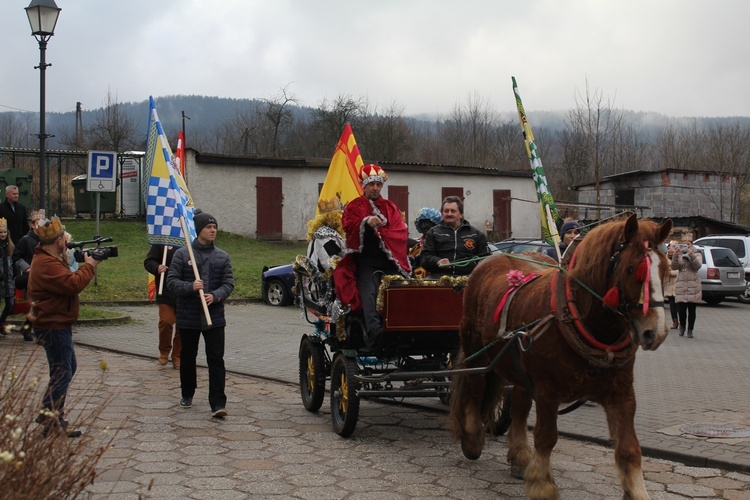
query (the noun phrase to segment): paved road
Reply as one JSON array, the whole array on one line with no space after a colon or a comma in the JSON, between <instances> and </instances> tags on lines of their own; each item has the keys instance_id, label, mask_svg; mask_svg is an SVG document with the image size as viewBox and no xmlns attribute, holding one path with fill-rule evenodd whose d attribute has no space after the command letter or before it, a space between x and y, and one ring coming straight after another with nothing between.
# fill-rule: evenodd
<instances>
[{"instance_id":1,"label":"paved road","mask_svg":"<svg viewBox=\"0 0 750 500\"><path fill-rule=\"evenodd\" d=\"M170 431L137 437L139 453L129 459L150 463L159 482L185 482L195 458L174 458L175 443L197 442L219 453L238 460L204 465L223 470L214 478L234 492L305 497L343 497L348 495L404 498L418 495L459 497L520 496L520 484L510 478L505 463L504 439L491 444L479 462L466 462L446 432L444 408L438 403L426 402L430 409L365 401L360 411L360 421L352 438L344 441L331 432L327 401L319 414L308 414L300 404L297 388L297 350L301 335L311 330L298 309L246 304L228 306L226 365L232 374L228 391L230 416L220 427L245 444L232 444L205 419L208 409L196 404L189 414L174 408L179 396L177 371L156 367L156 306L116 308L134 319L129 325L76 327L76 343L126 354L97 354L81 348L86 355L118 360L110 372L135 381L125 384L136 402L130 415L141 423L134 430L169 427ZM699 307L695 339L680 338L674 332L657 352L639 353L636 365L637 429L646 456L654 458L645 461L649 486L655 498L750 498L750 437L706 438L687 433L699 427L715 432L727 428L741 435L750 429L750 384L746 383L750 365L750 306L729 302L716 307ZM561 434L580 440L562 440L553 454L553 466L565 498L606 498L619 495L613 473L611 450L590 443L606 443L606 425L601 408L585 406L559 419ZM253 474L234 472L235 461L253 469ZM243 483L251 480L265 484L263 492ZM179 469L182 479L172 478L172 468ZM192 430L184 437L178 429L184 427ZM219 451L236 447L244 453ZM178 462L179 468L156 464ZM300 477L290 472L301 468ZM132 438L124 446L133 448ZM227 477L240 477L239 483Z\"/></svg>"}]
</instances>

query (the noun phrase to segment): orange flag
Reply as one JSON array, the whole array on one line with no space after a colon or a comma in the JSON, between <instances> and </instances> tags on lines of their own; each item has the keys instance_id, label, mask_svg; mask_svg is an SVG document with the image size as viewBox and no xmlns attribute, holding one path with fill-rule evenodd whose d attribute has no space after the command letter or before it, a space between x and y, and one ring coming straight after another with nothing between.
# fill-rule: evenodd
<instances>
[{"instance_id":1,"label":"orange flag","mask_svg":"<svg viewBox=\"0 0 750 500\"><path fill-rule=\"evenodd\" d=\"M148 295L148 300L153 302L155 298L156 294L156 287L155 276L149 273L148 276L148 289L147 287Z\"/></svg>"},{"instance_id":2,"label":"orange flag","mask_svg":"<svg viewBox=\"0 0 750 500\"><path fill-rule=\"evenodd\" d=\"M315 216L320 215L320 207L337 204L341 207L364 193L359 178L359 173L363 163L359 150L350 125L347 123L344 128L331 161L327 175L320 193Z\"/></svg>"}]
</instances>

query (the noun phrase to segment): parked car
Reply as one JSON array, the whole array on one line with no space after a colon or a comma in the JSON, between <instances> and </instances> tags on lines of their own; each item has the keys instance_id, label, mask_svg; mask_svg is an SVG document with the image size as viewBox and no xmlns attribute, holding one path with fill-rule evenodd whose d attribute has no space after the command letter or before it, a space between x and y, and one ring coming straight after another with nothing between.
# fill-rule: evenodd
<instances>
[{"instance_id":1,"label":"parked car","mask_svg":"<svg viewBox=\"0 0 750 500\"><path fill-rule=\"evenodd\" d=\"M750 303L750 235L742 235L735 234L731 235L711 235L697 239L694 243L698 245L703 245L728 248L733 251L743 266L745 279L748 285L744 293L737 297L740 302L745 303Z\"/></svg>"},{"instance_id":2,"label":"parked car","mask_svg":"<svg viewBox=\"0 0 750 500\"><path fill-rule=\"evenodd\" d=\"M698 272L701 280L702 288L702 299L710 305L720 304L726 297L737 297L745 292L747 287L744 275L744 268L732 250L727 248L706 246L699 246L699 250L703 258L703 264Z\"/></svg>"},{"instance_id":3,"label":"parked car","mask_svg":"<svg viewBox=\"0 0 750 500\"><path fill-rule=\"evenodd\" d=\"M262 273L261 286L261 290L263 301L268 304L274 306L286 306L292 304L295 299L293 289L295 282L295 277L292 264L287 264L269 267L264 266Z\"/></svg>"},{"instance_id":4,"label":"parked car","mask_svg":"<svg viewBox=\"0 0 750 500\"><path fill-rule=\"evenodd\" d=\"M536 252L543 253L552 246L547 243L543 240L538 238L509 238L493 244L501 253L512 253L516 254Z\"/></svg>"}]
</instances>

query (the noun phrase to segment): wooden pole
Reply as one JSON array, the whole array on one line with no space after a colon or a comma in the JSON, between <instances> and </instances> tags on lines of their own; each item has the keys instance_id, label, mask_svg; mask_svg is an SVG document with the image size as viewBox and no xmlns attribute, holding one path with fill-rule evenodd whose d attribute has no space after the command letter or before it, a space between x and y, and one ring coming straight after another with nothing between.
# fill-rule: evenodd
<instances>
[{"instance_id":1,"label":"wooden pole","mask_svg":"<svg viewBox=\"0 0 750 500\"><path fill-rule=\"evenodd\" d=\"M185 236L186 244L194 273L196 279L200 279L196 262L195 261L194 253L189 239L189 235L184 217L181 215L180 220L183 232ZM212 322L209 313L204 291L201 289L199 292L202 305L206 319L207 326L212 326Z\"/></svg>"},{"instance_id":2,"label":"wooden pole","mask_svg":"<svg viewBox=\"0 0 750 500\"><path fill-rule=\"evenodd\" d=\"M159 280L159 282L158 295L162 295L165 279L164 275L167 273L160 273ZM166 266L167 256L168 250L166 244L163 248L163 252L162 265Z\"/></svg>"}]
</instances>

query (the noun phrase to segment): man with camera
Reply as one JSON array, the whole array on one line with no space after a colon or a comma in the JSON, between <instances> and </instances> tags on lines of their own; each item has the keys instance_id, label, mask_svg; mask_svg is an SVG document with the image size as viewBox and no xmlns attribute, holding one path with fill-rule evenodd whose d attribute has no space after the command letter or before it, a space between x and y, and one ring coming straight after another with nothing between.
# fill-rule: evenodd
<instances>
[{"instance_id":1,"label":"man with camera","mask_svg":"<svg viewBox=\"0 0 750 500\"><path fill-rule=\"evenodd\" d=\"M64 408L68 387L76 371L77 366L72 335L72 325L77 321L79 312L79 295L94 277L94 271L100 260L95 259L89 252L83 252L83 262L74 273L68 267L64 226L56 216L50 220L44 219L37 223L35 231L41 242L36 248L28 279L28 294L33 306L28 315L33 325L33 331L38 343L44 346L48 362L50 379L42 401L42 409L35 421L44 425L43 436L54 430L66 431L69 438L81 436L80 430L67 431L68 422L64 420Z\"/></svg>"}]
</instances>

